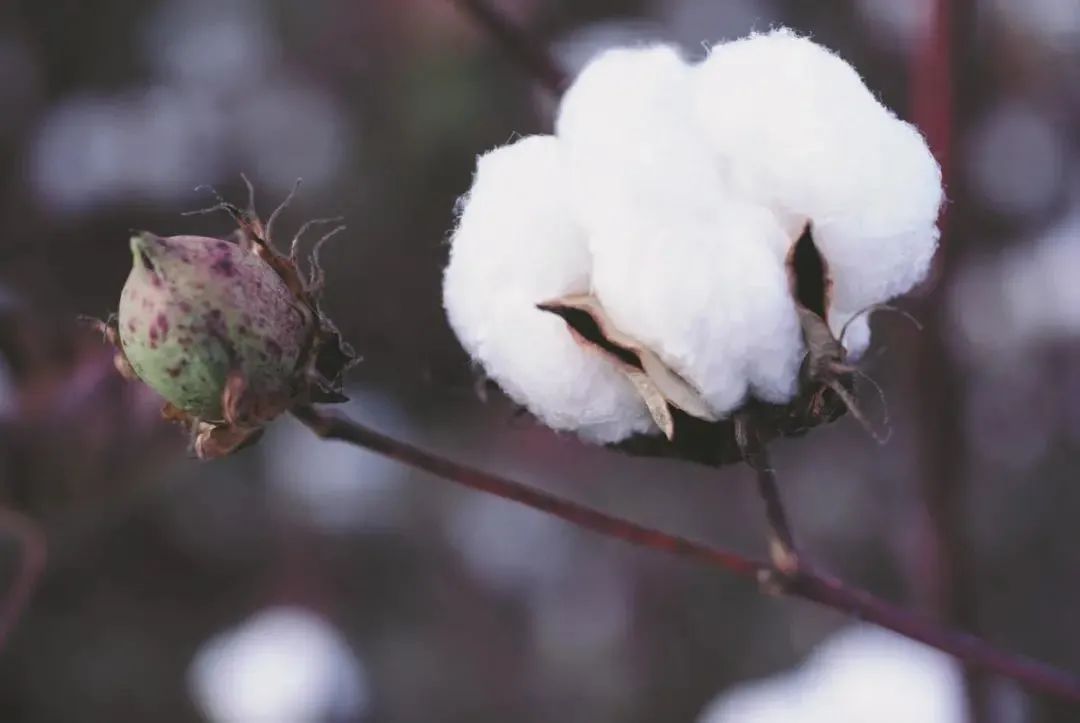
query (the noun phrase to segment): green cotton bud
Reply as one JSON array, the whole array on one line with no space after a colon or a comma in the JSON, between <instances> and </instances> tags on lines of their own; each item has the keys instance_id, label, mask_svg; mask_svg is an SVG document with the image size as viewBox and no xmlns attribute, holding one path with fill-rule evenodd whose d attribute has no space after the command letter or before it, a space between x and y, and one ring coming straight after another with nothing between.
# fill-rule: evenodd
<instances>
[{"instance_id":1,"label":"green cotton bud","mask_svg":"<svg viewBox=\"0 0 1080 723\"><path fill-rule=\"evenodd\" d=\"M289 287L273 267L251 250L231 241L193 236L160 237L145 231L131 237L133 267L121 294L118 323L119 339L125 357L136 375L179 410L203 422L224 422L223 397L231 374L243 379L252 398L285 402L296 394L296 373L316 325L315 314Z\"/></svg>"},{"instance_id":2,"label":"green cotton bud","mask_svg":"<svg viewBox=\"0 0 1080 723\"><path fill-rule=\"evenodd\" d=\"M118 371L126 378L140 380L164 397L163 417L182 424L191 434L193 452L203 460L224 456L258 440L265 424L282 413L315 403L339 403L347 400L342 388L344 374L357 360L354 350L343 340L332 321L323 314L318 302L326 281L318 252L326 241L344 229L340 224L321 237L308 253L306 274L297 262L303 233L314 225L341 221L336 217L305 222L284 254L273 246L270 233L275 219L293 196L295 188L264 225L254 210L254 190L244 177L249 190L249 207L244 211L218 197L218 205L196 213L225 210L239 225L230 240L193 236L160 237L148 232L137 232L130 241L134 265L122 291L118 312L105 321L87 319L117 350L114 359Z\"/></svg>"}]
</instances>

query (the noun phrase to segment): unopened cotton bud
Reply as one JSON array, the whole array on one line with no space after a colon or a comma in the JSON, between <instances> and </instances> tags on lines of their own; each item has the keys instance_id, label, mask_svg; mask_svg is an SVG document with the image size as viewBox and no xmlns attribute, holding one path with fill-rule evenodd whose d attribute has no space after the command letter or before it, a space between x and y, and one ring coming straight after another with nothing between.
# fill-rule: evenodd
<instances>
[{"instance_id":1,"label":"unopened cotton bud","mask_svg":"<svg viewBox=\"0 0 1080 723\"><path fill-rule=\"evenodd\" d=\"M134 264L121 295L118 324L122 349L135 374L177 408L202 421L223 421L222 398L228 376L235 371L245 380L248 393L260 398L287 398L292 394L298 363L315 324L312 314L302 306L275 270L257 255L230 241L192 236L159 237L143 231L130 239Z\"/></svg>"}]
</instances>

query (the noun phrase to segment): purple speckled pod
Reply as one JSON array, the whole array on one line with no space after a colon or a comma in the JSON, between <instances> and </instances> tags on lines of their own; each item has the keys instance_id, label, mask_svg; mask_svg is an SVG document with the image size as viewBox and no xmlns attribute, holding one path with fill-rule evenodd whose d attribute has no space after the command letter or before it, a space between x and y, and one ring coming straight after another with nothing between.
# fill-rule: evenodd
<instances>
[{"instance_id":1,"label":"purple speckled pod","mask_svg":"<svg viewBox=\"0 0 1080 723\"><path fill-rule=\"evenodd\" d=\"M135 373L174 406L200 420L218 422L223 420L222 397L230 371L240 372L252 394L265 399L290 398L295 392L296 374L317 323L310 309L302 303L269 264L246 248L225 240L192 236L161 237L142 231L131 238L134 264L120 299L118 326L122 349Z\"/></svg>"}]
</instances>

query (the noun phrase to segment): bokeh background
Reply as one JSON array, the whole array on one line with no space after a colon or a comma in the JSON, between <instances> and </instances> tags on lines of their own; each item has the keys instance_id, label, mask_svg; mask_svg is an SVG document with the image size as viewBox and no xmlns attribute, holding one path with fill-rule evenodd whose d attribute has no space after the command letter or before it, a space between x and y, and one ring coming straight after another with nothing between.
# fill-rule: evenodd
<instances>
[{"instance_id":1,"label":"bokeh background","mask_svg":"<svg viewBox=\"0 0 1080 723\"><path fill-rule=\"evenodd\" d=\"M242 200L241 171L253 178L265 213L303 176L303 192L282 220L294 228L310 217L344 214L350 229L324 251L330 278L327 308L365 359L351 376L349 413L378 429L648 524L761 555L764 527L751 474L624 457L538 428L492 390L482 395L441 311L440 280L455 200L468 187L476 155L519 134L549 130L553 101L498 45L447 0L8 0L0 8L0 496L0 580L6 590L18 580L18 530L33 520L49 543L45 576L0 653L0 720L145 722L558 721L581 722L966 721L1068 721L1080 713L1025 694L1007 682L964 677L952 662L806 603L767 597L742 580L599 537L505 501L471 493L342 444L319 442L291 420L278 422L258 447L212 465L193 462L178 431L159 421L154 395L117 379L107 349L72 319L111 312L130 265L128 229L221 235L231 229L226 217L179 215L209 204L202 183ZM708 43L784 23L841 52L890 108L922 125L946 165L950 203L941 262L927 287L903 303L926 324L922 334L896 316L877 315L874 347L861 366L884 386L895 435L880 448L850 419L774 447L774 459L801 543L814 560L850 581L1013 649L1080 672L1080 199L1080 3L1071 0L505 0L495 3L573 71L605 45L664 38L700 55Z\"/></svg>"}]
</instances>

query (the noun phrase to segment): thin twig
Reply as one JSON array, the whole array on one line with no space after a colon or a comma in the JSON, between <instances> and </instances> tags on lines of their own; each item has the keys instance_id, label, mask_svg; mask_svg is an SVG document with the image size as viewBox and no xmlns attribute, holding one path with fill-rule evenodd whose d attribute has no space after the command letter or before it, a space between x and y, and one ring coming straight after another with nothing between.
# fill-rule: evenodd
<instances>
[{"instance_id":1,"label":"thin twig","mask_svg":"<svg viewBox=\"0 0 1080 723\"><path fill-rule=\"evenodd\" d=\"M20 549L18 569L9 589L0 600L0 650L4 649L7 639L21 616L45 568L47 547L44 535L38 525L22 514L9 509L0 508L0 534L5 534L17 540Z\"/></svg>"},{"instance_id":2,"label":"thin twig","mask_svg":"<svg viewBox=\"0 0 1080 723\"><path fill-rule=\"evenodd\" d=\"M790 576L798 569L800 562L791 527L782 500L778 486L774 469L765 446L761 441L749 415L742 414L737 416L735 425L736 439L744 458L749 466L754 470L759 493L764 503L768 529L770 557L774 566L786 576Z\"/></svg>"},{"instance_id":3,"label":"thin twig","mask_svg":"<svg viewBox=\"0 0 1080 723\"><path fill-rule=\"evenodd\" d=\"M485 0L450 0L476 21L475 22L502 45L509 55L525 69L526 73L538 82L556 97L561 96L569 84L569 76L544 46L535 42L524 30Z\"/></svg>"},{"instance_id":4,"label":"thin twig","mask_svg":"<svg viewBox=\"0 0 1080 723\"><path fill-rule=\"evenodd\" d=\"M1080 677L1022 656L1011 655L974 636L950 630L859 589L849 587L833 577L812 571L805 563L791 575L784 575L775 566L726 549L713 547L617 517L514 481L464 465L369 429L341 415L323 412L309 406L298 406L292 413L321 438L344 441L475 490L488 493L550 514L599 534L715 567L744 578L758 581L771 577L783 580L779 592L817 603L889 629L952 655L965 663L1014 680L1032 690L1080 703Z\"/></svg>"}]
</instances>

